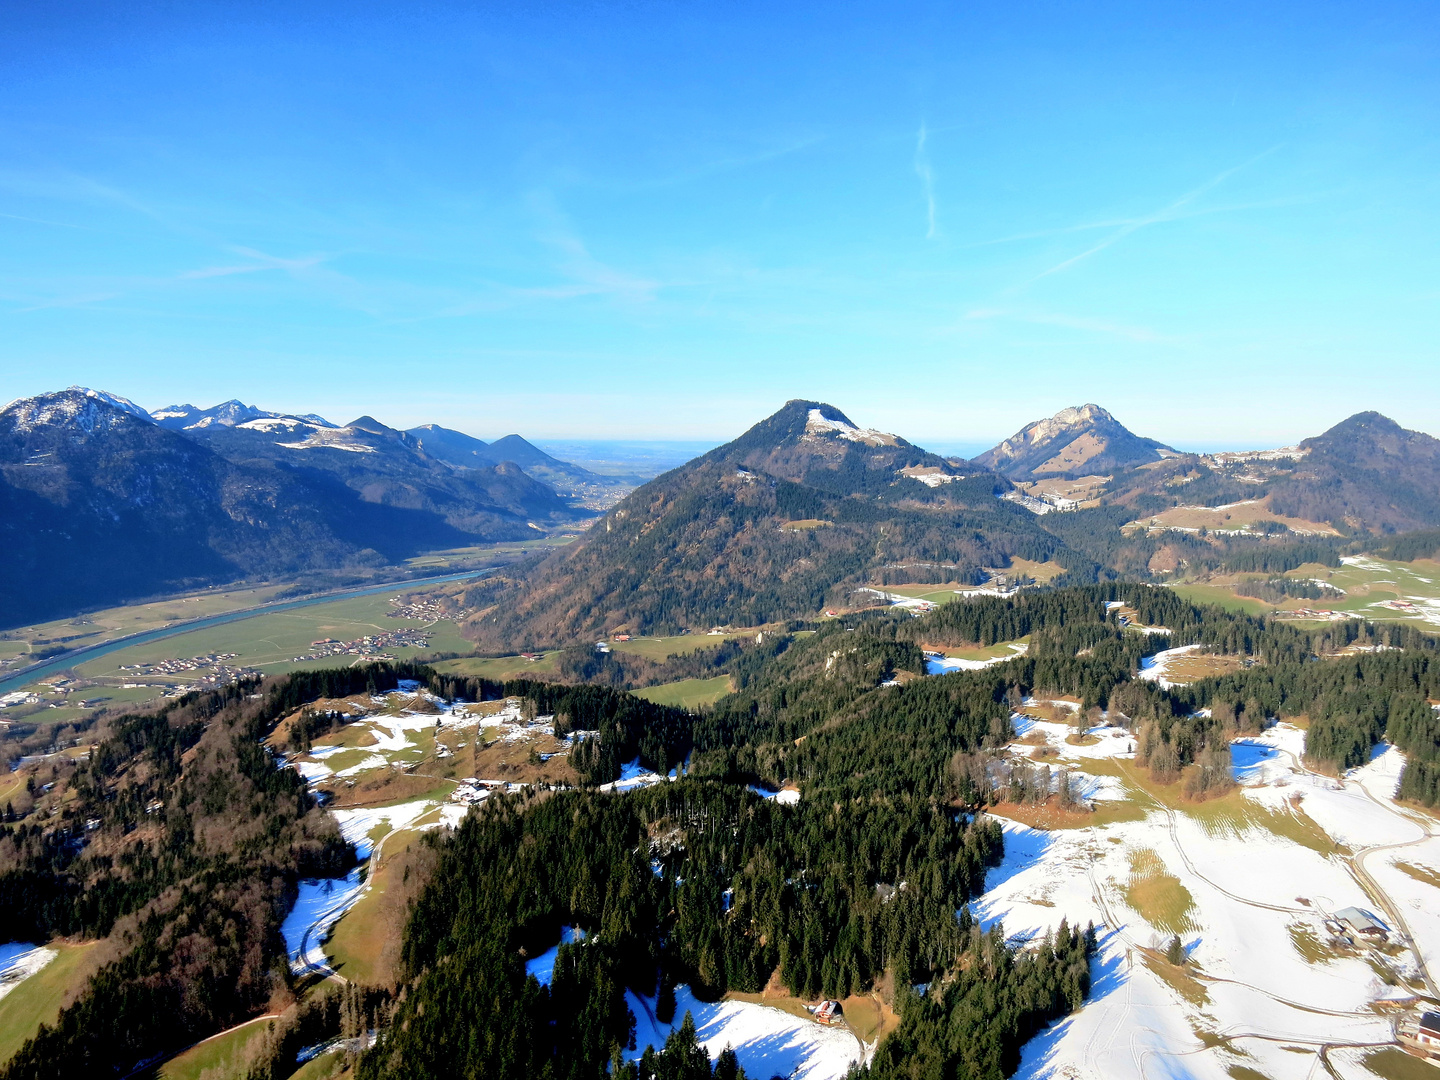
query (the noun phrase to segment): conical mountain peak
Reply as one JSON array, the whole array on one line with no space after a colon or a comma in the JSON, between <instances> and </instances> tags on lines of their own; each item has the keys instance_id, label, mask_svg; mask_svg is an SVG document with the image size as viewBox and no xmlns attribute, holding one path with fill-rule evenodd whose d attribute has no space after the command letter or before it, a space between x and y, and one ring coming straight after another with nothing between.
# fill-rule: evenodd
<instances>
[{"instance_id":1,"label":"conical mountain peak","mask_svg":"<svg viewBox=\"0 0 1440 1080\"><path fill-rule=\"evenodd\" d=\"M1050 417L1032 422L974 461L1014 479L1030 477L1073 475L1114 471L1159 460L1176 452L1155 441L1137 436L1122 425L1104 408L1092 402L1081 406L1065 408Z\"/></svg>"}]
</instances>

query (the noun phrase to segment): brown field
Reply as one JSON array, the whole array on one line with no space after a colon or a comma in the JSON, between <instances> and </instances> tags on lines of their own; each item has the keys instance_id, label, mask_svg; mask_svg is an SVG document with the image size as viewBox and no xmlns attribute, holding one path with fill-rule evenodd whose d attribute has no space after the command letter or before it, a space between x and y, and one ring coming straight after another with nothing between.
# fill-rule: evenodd
<instances>
[{"instance_id":1,"label":"brown field","mask_svg":"<svg viewBox=\"0 0 1440 1080\"><path fill-rule=\"evenodd\" d=\"M1144 820L1146 809L1129 800L1109 800L1097 802L1092 812L1079 807L1068 809L1060 807L1053 797L1044 804L1022 804L1003 802L989 808L987 812L1040 830L1063 830L1106 826L1110 824Z\"/></svg>"},{"instance_id":2,"label":"brown field","mask_svg":"<svg viewBox=\"0 0 1440 1080\"><path fill-rule=\"evenodd\" d=\"M1246 658L1232 655L1195 653L1182 655L1170 660L1165 669L1165 677L1167 681L1175 683L1189 683L1205 678L1227 674L1241 669Z\"/></svg>"},{"instance_id":3,"label":"brown field","mask_svg":"<svg viewBox=\"0 0 1440 1080\"><path fill-rule=\"evenodd\" d=\"M1098 500L1112 476L1092 475L1069 480L1056 478L1017 483L1017 487L1026 494L1038 498L1044 493L1061 498L1075 500L1083 504Z\"/></svg>"}]
</instances>

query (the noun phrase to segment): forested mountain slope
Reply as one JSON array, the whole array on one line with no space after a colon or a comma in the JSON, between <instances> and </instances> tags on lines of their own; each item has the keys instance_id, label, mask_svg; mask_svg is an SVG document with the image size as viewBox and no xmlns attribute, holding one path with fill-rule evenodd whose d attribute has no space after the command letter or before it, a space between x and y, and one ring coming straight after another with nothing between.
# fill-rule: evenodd
<instances>
[{"instance_id":1,"label":"forested mountain slope","mask_svg":"<svg viewBox=\"0 0 1440 1080\"><path fill-rule=\"evenodd\" d=\"M846 602L853 588L881 570L899 580L969 580L983 567L1006 566L1012 554L1044 561L1064 548L1032 515L994 497L1007 484L989 472L960 468L893 435L860 429L830 405L794 400L735 440L650 482L624 499L578 543L481 589L469 602L490 608L468 631L485 644L513 648L623 629L646 633L719 624L752 625L816 612L830 600Z\"/></svg>"},{"instance_id":2,"label":"forested mountain slope","mask_svg":"<svg viewBox=\"0 0 1440 1080\"><path fill-rule=\"evenodd\" d=\"M1440 440L1425 433L1407 430L1377 412L1358 413L1318 436L1299 444L1304 455L1290 475L1275 482L1271 503L1278 513L1347 525L1352 529L1391 532L1440 525Z\"/></svg>"},{"instance_id":3,"label":"forested mountain slope","mask_svg":"<svg viewBox=\"0 0 1440 1080\"><path fill-rule=\"evenodd\" d=\"M573 520L580 514L548 485L529 476L513 462L483 463L460 469L428 453L414 435L388 427L367 415L339 427L324 427L291 419L251 421L234 426L212 425L185 432L234 462L272 462L298 472L340 480L365 502L423 511L439 516L455 528L478 537L504 539L523 537L528 520L548 525Z\"/></svg>"}]
</instances>

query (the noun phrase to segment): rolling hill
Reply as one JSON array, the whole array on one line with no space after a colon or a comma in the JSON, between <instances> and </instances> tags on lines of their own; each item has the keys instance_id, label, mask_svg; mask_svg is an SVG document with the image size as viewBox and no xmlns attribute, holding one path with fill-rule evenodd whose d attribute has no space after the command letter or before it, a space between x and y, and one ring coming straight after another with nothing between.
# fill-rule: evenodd
<instances>
[{"instance_id":1,"label":"rolling hill","mask_svg":"<svg viewBox=\"0 0 1440 1080\"><path fill-rule=\"evenodd\" d=\"M529 475L545 482L563 494L588 494L593 490L608 489L617 486L613 479L599 475L574 464L559 460L539 449L517 434L508 435L490 444L458 431L431 424L409 429L407 433L416 439L423 450L431 456L455 466L469 468L482 468L509 462L516 464Z\"/></svg>"}]
</instances>

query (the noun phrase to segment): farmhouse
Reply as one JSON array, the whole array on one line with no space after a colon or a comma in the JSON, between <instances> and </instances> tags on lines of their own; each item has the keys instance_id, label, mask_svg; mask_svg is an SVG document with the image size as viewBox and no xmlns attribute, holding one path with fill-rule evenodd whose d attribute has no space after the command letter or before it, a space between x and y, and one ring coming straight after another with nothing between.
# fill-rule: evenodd
<instances>
[{"instance_id":1,"label":"farmhouse","mask_svg":"<svg viewBox=\"0 0 1440 1080\"><path fill-rule=\"evenodd\" d=\"M1440 1059L1440 1012L1426 1011L1415 1017L1408 1018L1397 1025L1396 1034L1403 1048L1409 1052L1418 1056Z\"/></svg>"},{"instance_id":2,"label":"farmhouse","mask_svg":"<svg viewBox=\"0 0 1440 1080\"><path fill-rule=\"evenodd\" d=\"M840 1002L833 1000L825 1000L820 1002L815 1011L815 1017L818 1022L828 1025L838 1023L842 1020Z\"/></svg>"},{"instance_id":3,"label":"farmhouse","mask_svg":"<svg viewBox=\"0 0 1440 1080\"><path fill-rule=\"evenodd\" d=\"M1347 907L1336 912L1334 918L1353 933L1372 939L1385 939L1389 932L1389 928L1370 912L1354 907Z\"/></svg>"}]
</instances>

